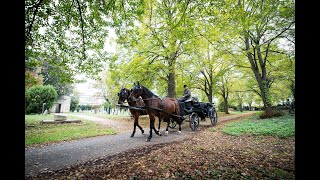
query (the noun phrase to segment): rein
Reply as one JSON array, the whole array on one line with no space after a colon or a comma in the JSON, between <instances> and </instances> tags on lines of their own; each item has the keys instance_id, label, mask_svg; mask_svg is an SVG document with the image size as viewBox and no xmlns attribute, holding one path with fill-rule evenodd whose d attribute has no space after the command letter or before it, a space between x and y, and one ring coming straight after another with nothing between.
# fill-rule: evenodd
<instances>
[{"instance_id":1,"label":"rein","mask_svg":"<svg viewBox=\"0 0 320 180\"><path fill-rule=\"evenodd\" d=\"M152 98L142 99L136 98L133 100L132 101L144 100L148 100L159 99L161 100L161 98L157 97L159 98Z\"/></svg>"}]
</instances>

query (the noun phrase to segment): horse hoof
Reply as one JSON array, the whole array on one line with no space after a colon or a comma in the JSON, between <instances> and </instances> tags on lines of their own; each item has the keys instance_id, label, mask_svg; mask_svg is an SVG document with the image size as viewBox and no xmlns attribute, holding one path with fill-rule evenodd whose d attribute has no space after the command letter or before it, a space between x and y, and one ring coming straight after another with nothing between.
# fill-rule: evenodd
<instances>
[{"instance_id":1,"label":"horse hoof","mask_svg":"<svg viewBox=\"0 0 320 180\"><path fill-rule=\"evenodd\" d=\"M146 142L150 142L151 138L149 139L150 138L146 139Z\"/></svg>"},{"instance_id":2,"label":"horse hoof","mask_svg":"<svg viewBox=\"0 0 320 180\"><path fill-rule=\"evenodd\" d=\"M168 132L167 130L165 133L166 135L170 133Z\"/></svg>"},{"instance_id":3,"label":"horse hoof","mask_svg":"<svg viewBox=\"0 0 320 180\"><path fill-rule=\"evenodd\" d=\"M181 131L178 131L178 134L181 134Z\"/></svg>"},{"instance_id":4,"label":"horse hoof","mask_svg":"<svg viewBox=\"0 0 320 180\"><path fill-rule=\"evenodd\" d=\"M144 130L140 131L143 133L141 134L144 134Z\"/></svg>"},{"instance_id":5,"label":"horse hoof","mask_svg":"<svg viewBox=\"0 0 320 180\"><path fill-rule=\"evenodd\" d=\"M133 134L129 137L133 137L134 135Z\"/></svg>"},{"instance_id":6,"label":"horse hoof","mask_svg":"<svg viewBox=\"0 0 320 180\"><path fill-rule=\"evenodd\" d=\"M162 135L159 131L159 136L163 136Z\"/></svg>"}]
</instances>

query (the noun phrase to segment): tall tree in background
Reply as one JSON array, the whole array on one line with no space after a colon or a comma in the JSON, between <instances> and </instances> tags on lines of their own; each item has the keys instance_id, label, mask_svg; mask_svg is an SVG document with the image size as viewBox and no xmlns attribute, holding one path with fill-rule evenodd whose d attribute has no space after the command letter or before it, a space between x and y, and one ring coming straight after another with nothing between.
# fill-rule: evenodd
<instances>
[{"instance_id":1,"label":"tall tree in background","mask_svg":"<svg viewBox=\"0 0 320 180\"><path fill-rule=\"evenodd\" d=\"M119 38L118 42L129 45L128 47L132 48L134 55L129 67L136 67L135 71L147 74L155 81L160 82L165 82L167 96L172 97L176 97L176 76L177 60L185 51L185 45L193 35L191 25L192 27L192 22L191 18L195 4L190 1L171 1L166 0L162 1L145 1L143 18L137 19L139 22L134 30L127 28L127 31L123 30L124 32ZM145 74L143 78L147 78Z\"/></svg>"},{"instance_id":2,"label":"tall tree in background","mask_svg":"<svg viewBox=\"0 0 320 180\"><path fill-rule=\"evenodd\" d=\"M294 1L280 1L276 0L264 1L256 1L252 0L244 1L239 0L238 5L232 13L237 17L233 18L239 23L241 36L245 46L244 50L258 84L260 93L266 112L271 113L272 98L270 92L272 81L268 75L268 71L273 62L278 60L271 61L272 56L275 56L279 53L284 53L279 46L279 40L284 38L288 33L292 33L294 30Z\"/></svg>"},{"instance_id":3,"label":"tall tree in background","mask_svg":"<svg viewBox=\"0 0 320 180\"><path fill-rule=\"evenodd\" d=\"M224 75L220 77L220 79L217 83L219 89L218 94L222 96L223 100L224 108L224 112L227 114L229 114L228 108L229 106L228 102L230 93L234 90L231 89L234 87L232 87L234 83L234 78L232 72L233 71L227 71Z\"/></svg>"}]
</instances>

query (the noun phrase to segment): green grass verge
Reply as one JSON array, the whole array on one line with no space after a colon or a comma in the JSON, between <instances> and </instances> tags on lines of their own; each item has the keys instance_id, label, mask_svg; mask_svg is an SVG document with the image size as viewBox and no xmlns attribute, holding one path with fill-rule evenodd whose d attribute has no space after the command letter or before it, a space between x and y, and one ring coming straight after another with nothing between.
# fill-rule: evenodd
<instances>
[{"instance_id":1,"label":"green grass verge","mask_svg":"<svg viewBox=\"0 0 320 180\"><path fill-rule=\"evenodd\" d=\"M25 115L25 122L27 126L25 130L25 145L29 146L30 145L46 143L54 142L58 142L66 140L70 140L96 136L103 135L115 134L115 131L112 129L106 128L100 125L98 125L93 122L83 119L81 119L83 123L49 124L40 124L40 121L46 119L53 119L53 115L51 114L49 115ZM68 115L68 119L79 119L79 118Z\"/></svg>"},{"instance_id":2,"label":"green grass verge","mask_svg":"<svg viewBox=\"0 0 320 180\"><path fill-rule=\"evenodd\" d=\"M226 134L238 136L243 134L252 135L265 135L276 136L282 138L293 137L295 134L295 117L291 115L285 115L280 117L276 117L268 119L259 119L259 116L255 115L256 116L251 116L241 121L231 123L226 125L222 128L222 132Z\"/></svg>"}]
</instances>

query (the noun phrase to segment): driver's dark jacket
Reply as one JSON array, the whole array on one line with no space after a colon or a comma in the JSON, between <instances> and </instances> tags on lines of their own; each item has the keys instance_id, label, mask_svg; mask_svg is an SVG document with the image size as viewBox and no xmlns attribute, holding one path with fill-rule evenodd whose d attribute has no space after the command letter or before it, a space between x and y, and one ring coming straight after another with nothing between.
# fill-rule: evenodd
<instances>
[{"instance_id":1,"label":"driver's dark jacket","mask_svg":"<svg viewBox=\"0 0 320 180\"><path fill-rule=\"evenodd\" d=\"M184 91L183 96L187 99L191 97L191 92L187 87Z\"/></svg>"}]
</instances>

